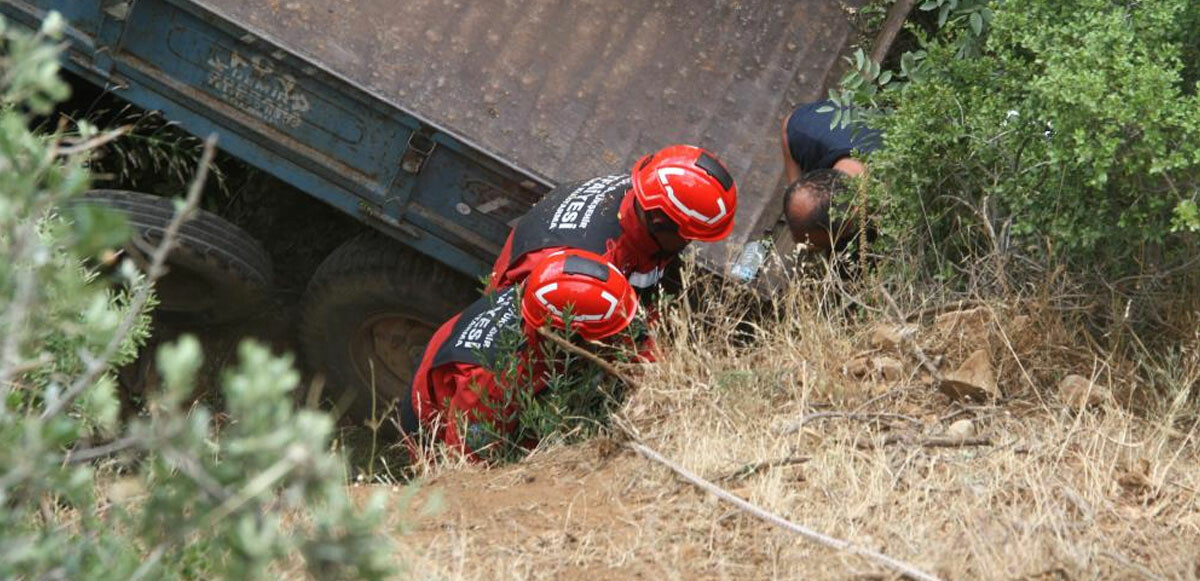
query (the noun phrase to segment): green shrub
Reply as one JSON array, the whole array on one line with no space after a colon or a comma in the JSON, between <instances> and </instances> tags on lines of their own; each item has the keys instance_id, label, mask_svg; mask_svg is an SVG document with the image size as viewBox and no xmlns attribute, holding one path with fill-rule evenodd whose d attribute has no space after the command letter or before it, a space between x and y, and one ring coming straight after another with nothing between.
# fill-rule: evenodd
<instances>
[{"instance_id":1,"label":"green shrub","mask_svg":"<svg viewBox=\"0 0 1200 581\"><path fill-rule=\"evenodd\" d=\"M963 56L959 46L973 31L952 28L924 44L916 83L900 75L880 93L865 96L883 113L869 119L887 132L886 148L872 157L872 167L884 187L885 226L895 233L932 227L931 240L945 239L949 233L973 251L981 241L960 230L963 225L977 226L984 215L998 232L1006 228L1017 248L1029 243L1061 251L1080 259L1107 258L1115 268L1129 267L1132 253L1147 246L1185 246L1195 238L1175 236L1198 228L1193 212L1200 189L1200 100L1196 95L1194 74L1185 83L1184 72L1196 68L1193 24L1200 18L1200 5L1186 0L1145 3L1114 3L1103 0L997 2L986 12L988 25L978 56ZM933 220L947 215L962 220Z\"/></svg>"},{"instance_id":2,"label":"green shrub","mask_svg":"<svg viewBox=\"0 0 1200 581\"><path fill-rule=\"evenodd\" d=\"M52 13L37 33L7 28L0 19L0 189L0 344L0 578L116 579L121 578L257 578L269 568L303 564L314 578L383 578L391 569L383 539L375 534L383 509L378 498L364 510L357 510L346 495L343 462L329 452L333 424L325 414L293 410L289 393L300 379L288 357L273 357L265 347L246 342L240 349L240 366L223 378L227 417L217 423L213 413L200 407L185 409L202 357L197 340L187 337L158 351L158 361L165 388L151 397L147 415L122 425L112 367L131 360L148 334L147 310L153 303L148 280L127 260L119 266L124 289L113 291L85 266L100 248L120 243L127 231L113 215L69 211L70 223L54 214L88 187L87 156L100 132L86 125L39 135L29 129L35 116L47 115L69 89L58 76L57 47L63 20Z\"/></svg>"},{"instance_id":3,"label":"green shrub","mask_svg":"<svg viewBox=\"0 0 1200 581\"><path fill-rule=\"evenodd\" d=\"M882 71L859 59L833 96L842 103L860 105L859 114L844 117L863 120L886 131L885 148L871 155L871 207L888 242L917 258L914 272L976 290L993 282L1006 289L1030 272L1045 272L1061 266L1078 279L1091 281L1091 293L1110 296L1131 319L1159 328L1195 324L1194 312L1181 319L1163 311L1186 312L1197 281L1200 181L1200 97L1197 90L1199 4L1193 0L1114 2L1107 0L1029 0L1000 2L928 0L917 7L939 16L940 29L910 28L922 47L901 56L899 71ZM1186 337L1195 329L1175 328Z\"/></svg>"}]
</instances>

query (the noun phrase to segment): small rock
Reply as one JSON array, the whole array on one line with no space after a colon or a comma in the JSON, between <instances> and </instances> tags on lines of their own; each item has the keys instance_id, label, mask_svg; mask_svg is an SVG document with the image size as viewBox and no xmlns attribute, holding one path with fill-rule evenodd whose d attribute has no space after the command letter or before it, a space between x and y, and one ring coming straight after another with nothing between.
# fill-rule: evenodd
<instances>
[{"instance_id":1,"label":"small rock","mask_svg":"<svg viewBox=\"0 0 1200 581\"><path fill-rule=\"evenodd\" d=\"M872 368L870 364L870 360L866 357L856 357L843 365L843 373L848 376L859 380L864 379L870 375Z\"/></svg>"},{"instance_id":2,"label":"small rock","mask_svg":"<svg viewBox=\"0 0 1200 581\"><path fill-rule=\"evenodd\" d=\"M941 391L953 399L959 399L970 398L982 401L999 395L994 372L986 350L981 349L973 352L958 369L945 375L944 379L939 387Z\"/></svg>"},{"instance_id":3,"label":"small rock","mask_svg":"<svg viewBox=\"0 0 1200 581\"><path fill-rule=\"evenodd\" d=\"M1082 376L1076 374L1072 374L1063 378L1058 385L1059 396L1062 401L1073 408L1090 407L1099 405L1109 398L1109 393L1107 389Z\"/></svg>"},{"instance_id":4,"label":"small rock","mask_svg":"<svg viewBox=\"0 0 1200 581\"><path fill-rule=\"evenodd\" d=\"M1030 326L1030 317L1026 315L1018 315L1011 320L1009 327L1012 333L1020 333L1025 331Z\"/></svg>"},{"instance_id":5,"label":"small rock","mask_svg":"<svg viewBox=\"0 0 1200 581\"><path fill-rule=\"evenodd\" d=\"M975 427L973 423L970 419L964 419L953 422L947 429L947 435L956 438L967 438L973 436L975 432Z\"/></svg>"},{"instance_id":6,"label":"small rock","mask_svg":"<svg viewBox=\"0 0 1200 581\"><path fill-rule=\"evenodd\" d=\"M978 307L973 309L947 312L937 316L935 320L935 327L944 333L952 333L957 332L972 334L984 331L987 324L992 321L992 314L990 310L984 307Z\"/></svg>"},{"instance_id":7,"label":"small rock","mask_svg":"<svg viewBox=\"0 0 1200 581\"><path fill-rule=\"evenodd\" d=\"M915 325L894 325L880 324L874 326L870 332L869 343L872 348L887 350L894 350L902 343L905 337L910 336L918 330Z\"/></svg>"},{"instance_id":8,"label":"small rock","mask_svg":"<svg viewBox=\"0 0 1200 581\"><path fill-rule=\"evenodd\" d=\"M890 357L873 357L861 355L851 359L843 365L842 370L845 375L857 380L882 379L888 382L900 381L905 376L903 364L897 359Z\"/></svg>"},{"instance_id":9,"label":"small rock","mask_svg":"<svg viewBox=\"0 0 1200 581\"><path fill-rule=\"evenodd\" d=\"M1148 496L1157 488L1153 480L1150 476L1150 468L1149 461L1143 458L1138 460L1135 466L1128 467L1117 473L1117 482L1123 488L1125 492L1132 496L1144 498Z\"/></svg>"},{"instance_id":10,"label":"small rock","mask_svg":"<svg viewBox=\"0 0 1200 581\"><path fill-rule=\"evenodd\" d=\"M893 382L900 381L905 376L903 364L897 359L890 357L879 357L874 359L874 367L878 372L886 381Z\"/></svg>"}]
</instances>

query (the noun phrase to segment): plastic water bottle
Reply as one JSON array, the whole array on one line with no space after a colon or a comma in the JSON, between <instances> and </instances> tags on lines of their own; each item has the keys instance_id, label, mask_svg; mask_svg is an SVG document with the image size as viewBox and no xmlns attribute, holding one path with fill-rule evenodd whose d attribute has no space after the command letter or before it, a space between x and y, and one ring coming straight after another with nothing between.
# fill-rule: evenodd
<instances>
[{"instance_id":1,"label":"plastic water bottle","mask_svg":"<svg viewBox=\"0 0 1200 581\"><path fill-rule=\"evenodd\" d=\"M736 279L742 282L747 282L753 279L756 275L764 262L767 250L767 241L763 240L758 240L746 244L740 256L730 268L730 274Z\"/></svg>"}]
</instances>

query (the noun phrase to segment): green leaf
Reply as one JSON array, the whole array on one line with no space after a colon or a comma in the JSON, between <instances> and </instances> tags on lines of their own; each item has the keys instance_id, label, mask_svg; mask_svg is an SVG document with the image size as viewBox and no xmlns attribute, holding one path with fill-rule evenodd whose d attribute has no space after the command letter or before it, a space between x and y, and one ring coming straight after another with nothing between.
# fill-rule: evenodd
<instances>
[{"instance_id":1,"label":"green leaf","mask_svg":"<svg viewBox=\"0 0 1200 581\"><path fill-rule=\"evenodd\" d=\"M55 11L50 11L46 16L42 23L40 32L49 38L56 40L61 39L63 31L65 27L65 20L59 12Z\"/></svg>"},{"instance_id":2,"label":"green leaf","mask_svg":"<svg viewBox=\"0 0 1200 581\"><path fill-rule=\"evenodd\" d=\"M1194 200L1182 200L1174 207L1171 223L1171 232L1200 232L1200 210Z\"/></svg>"},{"instance_id":3,"label":"green leaf","mask_svg":"<svg viewBox=\"0 0 1200 581\"><path fill-rule=\"evenodd\" d=\"M976 36L981 36L983 29L983 18L979 12L972 12L969 17L969 25Z\"/></svg>"},{"instance_id":4,"label":"green leaf","mask_svg":"<svg viewBox=\"0 0 1200 581\"><path fill-rule=\"evenodd\" d=\"M91 257L103 250L119 248L129 239L130 231L124 215L114 210L89 204L77 204L70 207L68 215L74 226L74 237L73 244L75 252L82 257Z\"/></svg>"},{"instance_id":5,"label":"green leaf","mask_svg":"<svg viewBox=\"0 0 1200 581\"><path fill-rule=\"evenodd\" d=\"M928 0L919 6L919 10L924 11L931 11L937 9L942 3L938 0Z\"/></svg>"},{"instance_id":6,"label":"green leaf","mask_svg":"<svg viewBox=\"0 0 1200 581\"><path fill-rule=\"evenodd\" d=\"M88 418L92 422L105 433L110 433L116 427L120 405L117 395L115 382L111 376L105 375L100 377L93 386L85 391L81 401L81 410Z\"/></svg>"},{"instance_id":7,"label":"green leaf","mask_svg":"<svg viewBox=\"0 0 1200 581\"><path fill-rule=\"evenodd\" d=\"M184 335L173 343L165 344L160 347L157 354L157 362L158 368L163 377L164 395L167 409L173 408L185 399L192 391L197 373L203 363L203 355L199 341L193 335Z\"/></svg>"}]
</instances>

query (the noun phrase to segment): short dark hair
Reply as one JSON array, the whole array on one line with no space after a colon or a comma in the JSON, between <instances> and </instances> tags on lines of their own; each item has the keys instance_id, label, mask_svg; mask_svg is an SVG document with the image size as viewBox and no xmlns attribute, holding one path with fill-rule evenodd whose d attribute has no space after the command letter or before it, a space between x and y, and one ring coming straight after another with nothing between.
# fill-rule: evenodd
<instances>
[{"instance_id":1,"label":"short dark hair","mask_svg":"<svg viewBox=\"0 0 1200 581\"><path fill-rule=\"evenodd\" d=\"M793 233L808 232L815 230L829 231L833 225L840 228L841 219L837 225L831 224L830 209L832 200L845 200L851 191L848 177L843 172L833 169L818 169L804 173L802 177L790 184L785 191L783 203L783 211L789 226ZM817 210L804 217L794 215L791 210L794 199L801 192L805 192L818 203Z\"/></svg>"}]
</instances>

